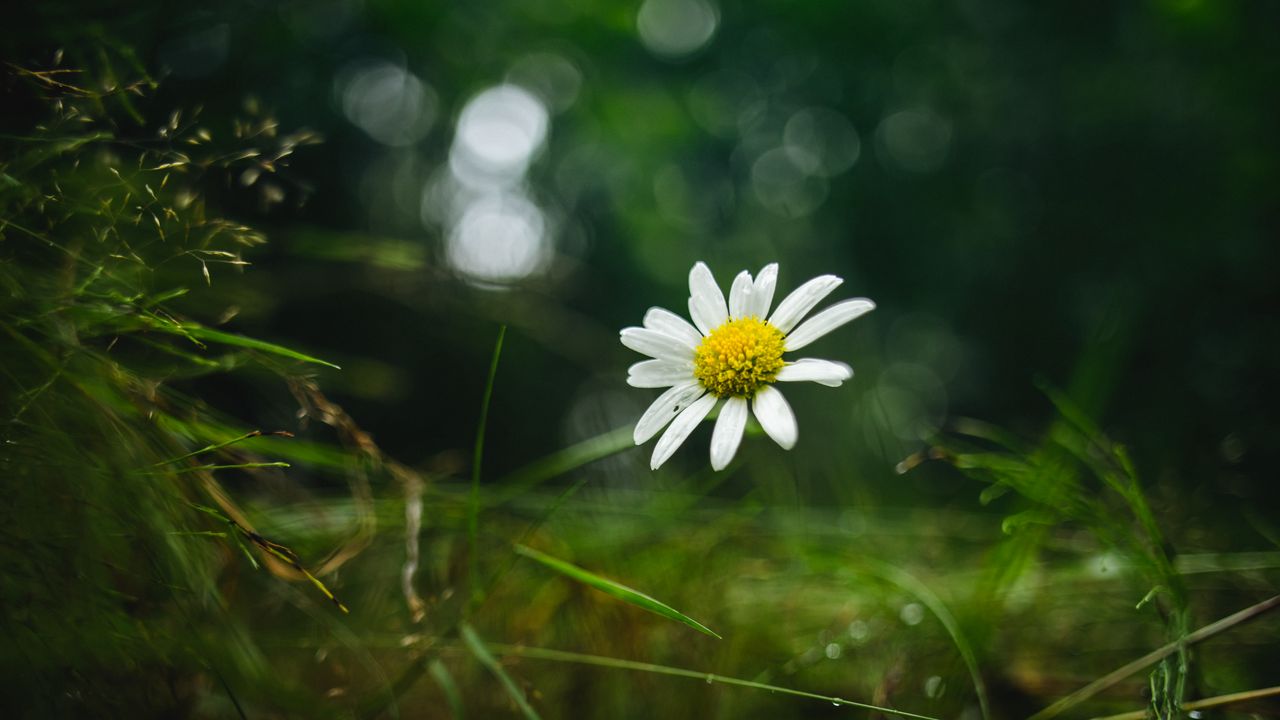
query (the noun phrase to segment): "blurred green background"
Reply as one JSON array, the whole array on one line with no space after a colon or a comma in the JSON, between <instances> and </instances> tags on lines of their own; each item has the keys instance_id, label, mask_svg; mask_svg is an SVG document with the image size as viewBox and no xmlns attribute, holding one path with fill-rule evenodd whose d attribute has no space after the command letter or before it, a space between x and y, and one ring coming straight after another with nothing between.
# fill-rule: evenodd
<instances>
[{"instance_id":1,"label":"blurred green background","mask_svg":"<svg viewBox=\"0 0 1280 720\"><path fill-rule=\"evenodd\" d=\"M1280 564L1276 490L1280 267L1280 7L1270 3L1152 0L1134 3L871 0L859 3L686 0L437 3L399 0L258 1L197 5L45 2L7 11L4 59L23 68L45 65L60 47L70 68L129 63L160 80L119 134L150 137L172 110L194 111L217 143L248 112L324 136L277 168L211 172L200 185L216 212L264 232L270 243L245 253L250 269L215 268L207 288L195 262L162 269L196 291L169 304L188 318L311 353L344 367L306 371L386 455L428 479L418 588L429 609L415 620L400 593L406 501L398 484L376 476L369 492L379 523L367 548L326 581L353 611L342 618L300 586L232 569L225 603L272 682L236 668L138 703L149 712L235 717L233 694L257 717L375 712L392 695L401 717L450 717L450 672L468 717L516 716L521 710L455 640L468 571L465 501L476 427L497 328L508 327L494 385L484 457L481 566L498 580L471 620L487 639L695 669L945 717L1022 717L1168 640L1169 619L1134 607L1152 587L1105 535L1073 515L1006 523L1035 504L1016 493L998 496L943 461L894 469L973 417L1037 444L1059 413L1039 385L1058 388L1112 440L1125 446L1189 594L1193 628L1273 594ZM792 453L750 433L730 471L711 474L704 426L659 473L648 470L649 447L617 453L523 489L512 475L542 457L630 425L658 392L626 387L625 367L638 359L615 336L655 304L683 313L689 267L704 259L724 287L737 271L781 263L780 293L824 272L846 278L836 297L870 296L879 309L814 347L812 355L849 361L857 375L842 388L792 388L801 439ZM864 711L686 679L512 655L500 659L545 717L832 717ZM354 531L347 475L302 460L284 473L226 479L263 534L321 556ZM300 395L274 374L251 371L167 382L238 424L350 447L350 434L297 418ZM1188 697L1247 690L1275 681L1277 623L1266 619L1231 644L1199 654ZM575 585L510 552L519 540L668 601L725 636L718 642ZM9 78L5 131L19 135L42 111L20 101ZM1115 711L1143 707L1144 673L1108 696ZM981 708L966 647L991 703ZM51 678L46 696L78 681Z\"/></svg>"}]
</instances>

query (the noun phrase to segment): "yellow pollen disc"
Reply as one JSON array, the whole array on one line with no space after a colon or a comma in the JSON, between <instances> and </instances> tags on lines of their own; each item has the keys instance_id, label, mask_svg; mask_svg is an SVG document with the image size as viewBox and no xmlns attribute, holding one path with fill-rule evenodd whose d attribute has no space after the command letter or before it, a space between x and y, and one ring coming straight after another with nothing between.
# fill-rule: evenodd
<instances>
[{"instance_id":1,"label":"yellow pollen disc","mask_svg":"<svg viewBox=\"0 0 1280 720\"><path fill-rule=\"evenodd\" d=\"M694 375L710 392L719 397L733 396L752 397L760 386L773 382L779 370L783 367L784 337L778 329L754 316L726 321L702 340L695 353Z\"/></svg>"}]
</instances>

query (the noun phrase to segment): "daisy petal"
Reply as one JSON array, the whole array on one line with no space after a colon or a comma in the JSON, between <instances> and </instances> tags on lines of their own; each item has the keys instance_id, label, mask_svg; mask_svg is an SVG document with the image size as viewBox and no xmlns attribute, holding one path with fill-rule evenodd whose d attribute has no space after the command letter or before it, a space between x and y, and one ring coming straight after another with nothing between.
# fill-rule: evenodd
<instances>
[{"instance_id":1,"label":"daisy petal","mask_svg":"<svg viewBox=\"0 0 1280 720\"><path fill-rule=\"evenodd\" d=\"M786 351L798 350L841 326L874 309L876 304L865 298L855 298L834 304L806 320L785 338Z\"/></svg>"},{"instance_id":2,"label":"daisy petal","mask_svg":"<svg viewBox=\"0 0 1280 720\"><path fill-rule=\"evenodd\" d=\"M767 317L775 290L778 270L778 263L772 263L767 265L756 275L749 304L748 314L763 319Z\"/></svg>"},{"instance_id":3,"label":"daisy petal","mask_svg":"<svg viewBox=\"0 0 1280 720\"><path fill-rule=\"evenodd\" d=\"M853 369L845 363L816 359L800 359L784 366L778 373L776 377L776 381L789 382L810 381L831 387L837 387L853 376Z\"/></svg>"},{"instance_id":4,"label":"daisy petal","mask_svg":"<svg viewBox=\"0 0 1280 720\"><path fill-rule=\"evenodd\" d=\"M656 399L639 419L632 435L636 445L645 443L664 427L691 403L704 393L705 389L699 383L691 382L670 388Z\"/></svg>"},{"instance_id":5,"label":"daisy petal","mask_svg":"<svg viewBox=\"0 0 1280 720\"><path fill-rule=\"evenodd\" d=\"M757 419L767 434L784 449L790 449L795 445L798 435L798 429L793 411L781 393L771 385L765 385L758 390L752 402L752 409Z\"/></svg>"},{"instance_id":6,"label":"daisy petal","mask_svg":"<svg viewBox=\"0 0 1280 720\"><path fill-rule=\"evenodd\" d=\"M812 279L795 290L782 301L769 319L769 323L785 334L790 332L801 319L820 301L844 281L835 275L824 275Z\"/></svg>"},{"instance_id":7,"label":"daisy petal","mask_svg":"<svg viewBox=\"0 0 1280 720\"><path fill-rule=\"evenodd\" d=\"M659 440L655 447L651 460L651 469L657 470L683 443L697 426L713 408L719 399L713 395L707 393L695 401L678 415Z\"/></svg>"},{"instance_id":8,"label":"daisy petal","mask_svg":"<svg viewBox=\"0 0 1280 720\"><path fill-rule=\"evenodd\" d=\"M686 342L691 348L695 348L702 341L702 336L695 327L686 320L678 315L663 308L654 307L649 309L644 316L643 323L645 328L657 331Z\"/></svg>"},{"instance_id":9,"label":"daisy petal","mask_svg":"<svg viewBox=\"0 0 1280 720\"><path fill-rule=\"evenodd\" d=\"M693 350L683 340L679 340L664 333L648 329L631 327L621 331L620 338L623 345L631 349L654 358L670 360L677 362L691 362L693 358Z\"/></svg>"},{"instance_id":10,"label":"daisy petal","mask_svg":"<svg viewBox=\"0 0 1280 720\"><path fill-rule=\"evenodd\" d=\"M647 360L634 364L629 368L627 381L629 385L639 388L648 388L669 387L694 381L693 368L690 363L678 363L667 360Z\"/></svg>"},{"instance_id":11,"label":"daisy petal","mask_svg":"<svg viewBox=\"0 0 1280 720\"><path fill-rule=\"evenodd\" d=\"M712 468L717 471L724 469L735 455L743 435L748 414L748 402L742 397L730 397L722 408L714 428L710 448L710 457Z\"/></svg>"},{"instance_id":12,"label":"daisy petal","mask_svg":"<svg viewBox=\"0 0 1280 720\"><path fill-rule=\"evenodd\" d=\"M723 293L716 283L710 269L702 262L697 262L691 271L689 277L690 297L689 304L691 317L699 330L706 335L726 321L728 317L728 311Z\"/></svg>"},{"instance_id":13,"label":"daisy petal","mask_svg":"<svg viewBox=\"0 0 1280 720\"><path fill-rule=\"evenodd\" d=\"M729 317L734 318L741 318L750 315L750 298L754 284L750 273L744 270L736 276L731 287L729 299Z\"/></svg>"}]
</instances>

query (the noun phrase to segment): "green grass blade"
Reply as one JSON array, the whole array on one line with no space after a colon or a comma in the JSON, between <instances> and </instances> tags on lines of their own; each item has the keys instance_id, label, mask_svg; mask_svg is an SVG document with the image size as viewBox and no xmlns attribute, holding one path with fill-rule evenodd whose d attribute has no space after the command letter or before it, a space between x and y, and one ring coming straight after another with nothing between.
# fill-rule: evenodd
<instances>
[{"instance_id":1,"label":"green grass blade","mask_svg":"<svg viewBox=\"0 0 1280 720\"><path fill-rule=\"evenodd\" d=\"M963 632L959 623L948 607L934 591L914 576L890 564L864 560L864 565L869 572L878 576L914 596L924 604L937 618L951 637L970 675L983 720L990 720L991 716L986 686L981 673L976 653Z\"/></svg>"},{"instance_id":2,"label":"green grass blade","mask_svg":"<svg viewBox=\"0 0 1280 720\"><path fill-rule=\"evenodd\" d=\"M829 696L727 676L674 667L607 657L544 648L493 644L492 648L501 654L532 659L582 664L600 667L629 670L703 680L708 683L718 683L823 701L839 706L855 707L917 720L939 720L932 717L890 708Z\"/></svg>"},{"instance_id":3,"label":"green grass blade","mask_svg":"<svg viewBox=\"0 0 1280 720\"><path fill-rule=\"evenodd\" d=\"M177 326L160 323L152 323L152 328L190 337L199 340L234 346L264 352L299 361L327 366L336 369L341 369L338 365L276 344L244 336L223 332L192 323L183 323Z\"/></svg>"},{"instance_id":4,"label":"green grass blade","mask_svg":"<svg viewBox=\"0 0 1280 720\"><path fill-rule=\"evenodd\" d=\"M292 467L289 463L281 461L273 461L271 462L260 462L233 464L209 464L176 469L167 472L179 473L202 472L209 472L221 470L242 469L285 468Z\"/></svg>"},{"instance_id":5,"label":"green grass blade","mask_svg":"<svg viewBox=\"0 0 1280 720\"><path fill-rule=\"evenodd\" d=\"M444 695L453 720L464 720L465 714L461 693L452 675L444 664L439 659L431 660L428 666L428 672L440 688Z\"/></svg>"},{"instance_id":6,"label":"green grass blade","mask_svg":"<svg viewBox=\"0 0 1280 720\"><path fill-rule=\"evenodd\" d=\"M240 435L224 442L211 444L194 451L154 464L158 466L171 464L206 453L221 449L250 438L262 436L262 432L258 430L254 430Z\"/></svg>"},{"instance_id":7,"label":"green grass blade","mask_svg":"<svg viewBox=\"0 0 1280 720\"><path fill-rule=\"evenodd\" d=\"M460 626L460 634L465 644L479 662L496 676L528 720L540 720L540 716L529 703L523 691L503 668L490 652L483 641L469 624L464 622Z\"/></svg>"},{"instance_id":8,"label":"green grass blade","mask_svg":"<svg viewBox=\"0 0 1280 720\"><path fill-rule=\"evenodd\" d=\"M506 331L506 326L502 325L499 330L495 343L488 375L483 395L473 452L472 477L467 519L469 556L469 577L471 588L470 607L477 605L480 598L480 580L478 570L478 529L480 506L480 496L479 491L484 444L489 408Z\"/></svg>"},{"instance_id":9,"label":"green grass blade","mask_svg":"<svg viewBox=\"0 0 1280 720\"><path fill-rule=\"evenodd\" d=\"M1029 720L1049 720L1119 683L1129 677L1174 654L1182 651L1186 648L1258 617L1280 607L1280 595L1276 595L1202 627L1139 658L1091 682L1032 715Z\"/></svg>"},{"instance_id":10,"label":"green grass blade","mask_svg":"<svg viewBox=\"0 0 1280 720\"><path fill-rule=\"evenodd\" d=\"M693 619L650 596L561 560L523 545L515 545L515 551L519 554L536 561L570 578L653 613L684 624L716 639L723 639L720 635Z\"/></svg>"}]
</instances>

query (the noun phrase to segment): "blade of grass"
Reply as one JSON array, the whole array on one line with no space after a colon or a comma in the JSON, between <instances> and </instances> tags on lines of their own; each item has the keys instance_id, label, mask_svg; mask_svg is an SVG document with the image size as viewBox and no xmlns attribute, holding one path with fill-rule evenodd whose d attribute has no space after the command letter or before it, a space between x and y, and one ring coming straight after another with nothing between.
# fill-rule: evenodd
<instances>
[{"instance_id":1,"label":"blade of grass","mask_svg":"<svg viewBox=\"0 0 1280 720\"><path fill-rule=\"evenodd\" d=\"M867 570L916 597L936 616L951 637L969 672L984 720L989 720L991 716L985 683L982 678L975 652L963 633L957 620L940 597L921 581L912 575L894 566L882 563L873 563L868 562L865 566Z\"/></svg>"},{"instance_id":2,"label":"blade of grass","mask_svg":"<svg viewBox=\"0 0 1280 720\"><path fill-rule=\"evenodd\" d=\"M1168 644L1111 672L1052 704L1030 717L1029 720L1048 720L1075 706L1153 664L1186 647L1204 640L1264 614L1280 605L1280 594L1202 627L1179 640Z\"/></svg>"},{"instance_id":3,"label":"blade of grass","mask_svg":"<svg viewBox=\"0 0 1280 720\"><path fill-rule=\"evenodd\" d=\"M453 720L464 720L465 714L459 689L452 675L444 664L436 658L428 663L428 672L441 689L452 716Z\"/></svg>"},{"instance_id":4,"label":"blade of grass","mask_svg":"<svg viewBox=\"0 0 1280 720\"><path fill-rule=\"evenodd\" d=\"M565 502L584 486L587 480L584 476L564 490L546 510L535 520L528 525L515 543L520 546L526 541L554 515ZM520 559L519 554L512 554L508 559L503 568L493 575L482 590L481 598L475 609L479 611L492 595L492 591L510 571Z\"/></svg>"},{"instance_id":5,"label":"blade of grass","mask_svg":"<svg viewBox=\"0 0 1280 720\"><path fill-rule=\"evenodd\" d=\"M1223 572L1240 572L1272 569L1280 567L1280 552L1261 551L1259 552L1180 554L1175 558L1175 568L1180 575Z\"/></svg>"},{"instance_id":6,"label":"blade of grass","mask_svg":"<svg viewBox=\"0 0 1280 720\"><path fill-rule=\"evenodd\" d=\"M717 639L723 639L720 635L698 622L653 597L564 561L523 545L516 545L515 550L518 554L536 561L570 578L631 604L663 617L682 623L698 631Z\"/></svg>"},{"instance_id":7,"label":"blade of grass","mask_svg":"<svg viewBox=\"0 0 1280 720\"><path fill-rule=\"evenodd\" d=\"M292 549L267 539L260 534L243 526L232 518L211 507L192 503L188 503L192 508L216 518L225 523L235 531L242 535L261 551L288 565L303 576L344 614L349 614L349 610L326 585L303 566L300 557ZM249 556L256 570L259 565ZM248 554L247 549L241 543L241 548Z\"/></svg>"},{"instance_id":8,"label":"blade of grass","mask_svg":"<svg viewBox=\"0 0 1280 720\"><path fill-rule=\"evenodd\" d=\"M210 444L197 450L154 464L160 466L174 463L202 454L214 451L248 439L261 436L263 433L259 430L254 430L220 443Z\"/></svg>"},{"instance_id":9,"label":"blade of grass","mask_svg":"<svg viewBox=\"0 0 1280 720\"><path fill-rule=\"evenodd\" d=\"M1189 702L1182 704L1182 710L1187 712L1221 707L1233 704L1272 697L1280 696L1280 686L1265 688L1222 695ZM1143 709L1094 719L1097 720L1143 720L1151 715L1147 709Z\"/></svg>"},{"instance_id":10,"label":"blade of grass","mask_svg":"<svg viewBox=\"0 0 1280 720\"><path fill-rule=\"evenodd\" d=\"M496 676L528 720L540 720L540 717L528 702L525 694L489 651L484 642L469 624L464 622L460 626L460 634L465 644L479 662Z\"/></svg>"},{"instance_id":11,"label":"blade of grass","mask_svg":"<svg viewBox=\"0 0 1280 720\"><path fill-rule=\"evenodd\" d=\"M932 717L880 706L778 686L716 674L648 663L536 647L490 644L493 650L504 655L557 662L568 662L609 668L630 670L703 680L708 683L718 683L823 701L836 705L855 707L918 720L939 720Z\"/></svg>"},{"instance_id":12,"label":"blade of grass","mask_svg":"<svg viewBox=\"0 0 1280 720\"><path fill-rule=\"evenodd\" d=\"M503 325L499 329L495 343L488 375L483 394L480 414L474 446L470 496L467 521L468 533L470 595L468 607L472 608L479 603L480 592L478 566L478 528L480 508L480 497L479 490L481 474L481 467L488 413L507 326Z\"/></svg>"},{"instance_id":13,"label":"blade of grass","mask_svg":"<svg viewBox=\"0 0 1280 720\"><path fill-rule=\"evenodd\" d=\"M289 463L281 461L274 461L272 462L259 462L235 464L212 464L175 469L167 472L179 473L200 472L235 469L288 468L292 466Z\"/></svg>"},{"instance_id":14,"label":"blade of grass","mask_svg":"<svg viewBox=\"0 0 1280 720\"><path fill-rule=\"evenodd\" d=\"M312 466L332 471L348 468L352 455L346 451L315 442L297 439L281 444L271 437L279 432L236 441L248 452L286 457ZM170 416L158 414L155 420L158 425L192 442L204 437L237 436L247 433L245 428L219 420L217 415L211 412L207 416L191 422L180 422ZM182 398L172 398L174 402L179 402Z\"/></svg>"},{"instance_id":15,"label":"blade of grass","mask_svg":"<svg viewBox=\"0 0 1280 720\"><path fill-rule=\"evenodd\" d=\"M186 337L264 352L304 362L323 365L335 369L341 369L338 365L291 349L274 343L212 329L193 323L170 324L152 321L149 326L155 329Z\"/></svg>"}]
</instances>

